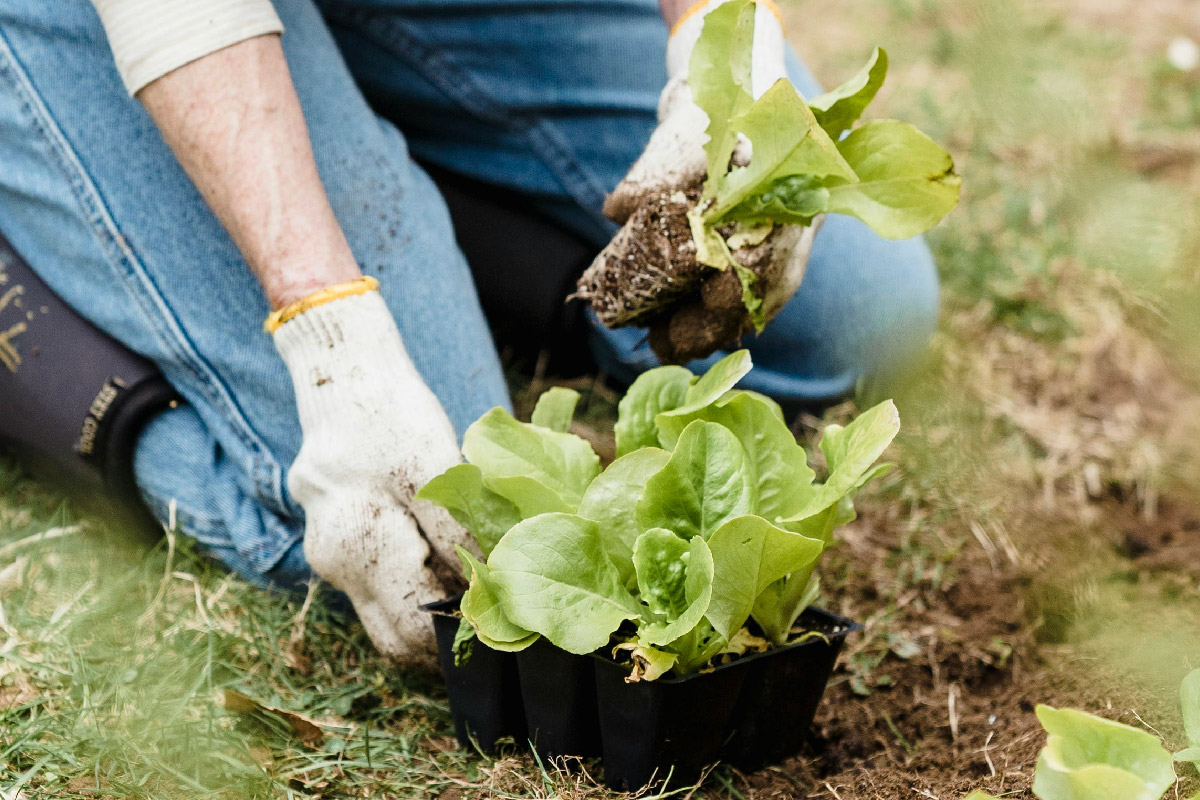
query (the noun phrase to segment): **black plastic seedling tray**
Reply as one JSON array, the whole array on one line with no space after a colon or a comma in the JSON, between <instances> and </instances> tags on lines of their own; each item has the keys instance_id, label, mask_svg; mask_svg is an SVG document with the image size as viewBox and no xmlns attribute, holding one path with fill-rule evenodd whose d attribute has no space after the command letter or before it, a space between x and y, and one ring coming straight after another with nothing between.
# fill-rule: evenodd
<instances>
[{"instance_id":1,"label":"black plastic seedling tray","mask_svg":"<svg viewBox=\"0 0 1200 800\"><path fill-rule=\"evenodd\" d=\"M672 787L695 782L705 767L721 759L749 772L796 754L807 740L812 721L846 636L862 626L822 610L809 608L800 618L801 626L822 635L732 661L709 672L648 682L624 683L626 669L608 659L595 657L605 780L611 788L633 790L669 779Z\"/></svg>"},{"instance_id":2,"label":"black plastic seedling tray","mask_svg":"<svg viewBox=\"0 0 1200 800\"><path fill-rule=\"evenodd\" d=\"M461 595L421 607L431 613L438 647L439 664L445 680L457 738L464 747L471 748L476 744L485 753L494 753L498 739L511 737L519 744L526 742L527 732L515 654L492 650L476 640L469 659L459 667L454 664L454 640L462 618L456 614Z\"/></svg>"},{"instance_id":3,"label":"black plastic seedling tray","mask_svg":"<svg viewBox=\"0 0 1200 800\"><path fill-rule=\"evenodd\" d=\"M786 646L734 660L711 671L683 677L626 683L628 668L600 654L579 657L560 650L543 640L516 655L496 652L476 641L468 663L457 668L453 663L453 641L458 624L457 597L424 607L433 612L441 662L459 740L470 747L471 737L488 753L502 736L511 736L520 744L531 742L542 757L602 755L606 783L612 788L632 790L669 780L672 787L694 782L708 765L722 759L748 772L798 753L807 739L814 716L846 636L862 626L820 609L809 609L799 618L801 627L821 634Z\"/></svg>"},{"instance_id":4,"label":"black plastic seedling tray","mask_svg":"<svg viewBox=\"0 0 1200 800\"><path fill-rule=\"evenodd\" d=\"M798 752L809 738L812 722L847 635L863 628L859 624L820 609L810 608L803 613L799 621L802 628L822 634L823 638L814 638L743 659L747 674L734 716L735 732L722 751L721 759L744 771L753 771L782 760Z\"/></svg>"},{"instance_id":5,"label":"black plastic seedling tray","mask_svg":"<svg viewBox=\"0 0 1200 800\"><path fill-rule=\"evenodd\" d=\"M534 750L544 759L562 756L596 757L601 755L600 728L598 718L596 684L592 659L570 654L541 639L516 656L529 738Z\"/></svg>"}]
</instances>

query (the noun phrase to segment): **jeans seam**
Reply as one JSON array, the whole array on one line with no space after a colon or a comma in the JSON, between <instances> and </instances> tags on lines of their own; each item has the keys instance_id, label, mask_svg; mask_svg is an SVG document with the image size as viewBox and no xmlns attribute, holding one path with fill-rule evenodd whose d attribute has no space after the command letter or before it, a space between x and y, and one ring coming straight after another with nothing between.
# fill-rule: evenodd
<instances>
[{"instance_id":1,"label":"jeans seam","mask_svg":"<svg viewBox=\"0 0 1200 800\"><path fill-rule=\"evenodd\" d=\"M597 211L604 203L606 189L584 166L561 136L545 118L537 114L515 113L499 102L480 86L469 71L444 52L426 43L406 24L393 15L347 8L336 2L323 4L324 15L362 36L377 43L405 62L459 106L480 120L526 136L536 156L543 161L581 208L604 224L609 222Z\"/></svg>"},{"instance_id":2,"label":"jeans seam","mask_svg":"<svg viewBox=\"0 0 1200 800\"><path fill-rule=\"evenodd\" d=\"M0 30L0 75L6 79L17 95L23 113L63 174L106 260L144 315L156 336L179 363L191 374L197 385L253 458L252 475L259 492L271 498L280 510L287 510L287 505L280 489L282 469L253 430L225 385L197 352L126 238L121 234L98 189L91 181L78 157L41 99L4 33Z\"/></svg>"}]
</instances>

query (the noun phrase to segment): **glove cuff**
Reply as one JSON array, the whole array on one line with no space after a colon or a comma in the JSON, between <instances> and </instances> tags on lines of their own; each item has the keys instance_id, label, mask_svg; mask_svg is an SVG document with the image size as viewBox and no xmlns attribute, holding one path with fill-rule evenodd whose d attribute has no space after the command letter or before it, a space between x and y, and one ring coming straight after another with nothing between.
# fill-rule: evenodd
<instances>
[{"instance_id":1,"label":"glove cuff","mask_svg":"<svg viewBox=\"0 0 1200 800\"><path fill-rule=\"evenodd\" d=\"M271 313L264 322L264 330L273 334L285 323L308 310L341 298L377 291L380 285L374 277L364 276L357 279L333 285L314 292L286 306Z\"/></svg>"},{"instance_id":2,"label":"glove cuff","mask_svg":"<svg viewBox=\"0 0 1200 800\"><path fill-rule=\"evenodd\" d=\"M308 432L323 420L334 419L350 422L346 415L359 416L369 413L362 403L362 398L385 396L406 379L421 380L404 347L390 310L377 290L339 297L307 308L280 325L274 335L275 344L292 377L302 427Z\"/></svg>"},{"instance_id":3,"label":"glove cuff","mask_svg":"<svg viewBox=\"0 0 1200 800\"><path fill-rule=\"evenodd\" d=\"M782 25L782 15L774 0L755 0L755 24L752 54L752 93L756 99L779 79L786 77L784 55L786 47ZM688 9L673 26L667 45L667 69L670 77L687 77L692 52L701 33L706 15L729 0L701 0Z\"/></svg>"}]
</instances>

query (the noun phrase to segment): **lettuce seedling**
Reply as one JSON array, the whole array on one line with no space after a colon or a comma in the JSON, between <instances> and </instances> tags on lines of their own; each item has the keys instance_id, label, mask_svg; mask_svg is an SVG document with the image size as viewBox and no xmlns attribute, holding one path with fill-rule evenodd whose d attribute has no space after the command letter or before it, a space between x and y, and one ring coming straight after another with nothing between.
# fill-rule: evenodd
<instances>
[{"instance_id":1,"label":"lettuce seedling","mask_svg":"<svg viewBox=\"0 0 1200 800\"><path fill-rule=\"evenodd\" d=\"M958 204L961 183L949 154L912 125L893 120L858 121L885 81L888 68L888 54L877 48L861 71L837 89L807 101L788 80L782 78L755 100L751 90L751 57L756 5L750 0L732 0L708 13L690 58L688 84L695 103L706 115L703 182L651 194L623 221L624 227L578 280L576 296L589 301L600 322L610 327L633 325L650 327L649 345L665 363L682 363L707 355L753 329L760 331L779 304L767 307L768 288L781 279L778 261L756 246L786 235L781 226L814 226L822 215L833 213L857 217L885 238L904 239L930 230ZM811 233L796 238L799 251L811 244Z\"/></svg>"},{"instance_id":2,"label":"lettuce seedling","mask_svg":"<svg viewBox=\"0 0 1200 800\"><path fill-rule=\"evenodd\" d=\"M1041 800L1159 800L1176 781L1170 755L1155 736L1137 728L1072 709L1056 709L1040 704L1036 710L1037 717L1049 735L1037 761L1033 791Z\"/></svg>"},{"instance_id":3,"label":"lettuce seedling","mask_svg":"<svg viewBox=\"0 0 1200 800\"><path fill-rule=\"evenodd\" d=\"M762 301L756 291L757 276L731 256L738 244L763 240L775 224L809 225L821 214L838 213L858 217L883 237L901 239L919 235L934 226L957 205L961 183L949 154L912 125L894 120L876 120L853 128L886 79L888 64L887 52L877 48L866 65L854 78L827 94L806 102L788 79L779 80L756 100L751 100L751 47L756 6L751 0L736 0L709 12L689 64L689 84L695 101L708 117L706 155L707 175L699 201L688 215L700 262L712 268L737 270L743 286L743 302L760 330L763 324ZM749 141L751 154L747 165L733 166L738 139Z\"/></svg>"},{"instance_id":4,"label":"lettuce seedling","mask_svg":"<svg viewBox=\"0 0 1200 800\"><path fill-rule=\"evenodd\" d=\"M1180 693L1183 721L1188 744L1187 748L1175 754L1175 761L1190 763L1200 773L1200 668L1190 672L1185 678L1181 685Z\"/></svg>"},{"instance_id":5,"label":"lettuce seedling","mask_svg":"<svg viewBox=\"0 0 1200 800\"><path fill-rule=\"evenodd\" d=\"M1157 737L1139 729L1079 711L1039 705L1035 712L1049 736L1035 767L1034 794L1043 800L1159 800L1176 781L1171 757ZM1174 761L1190 762L1200 768L1200 668L1186 675L1180 690L1183 720L1189 747L1174 754ZM976 790L964 800L999 800L994 795Z\"/></svg>"},{"instance_id":6,"label":"lettuce seedling","mask_svg":"<svg viewBox=\"0 0 1200 800\"><path fill-rule=\"evenodd\" d=\"M741 350L720 361L700 378L680 367L663 367L641 375L620 403L616 432L618 458L602 471L588 442L567 432L578 395L556 388L541 397L530 423L521 423L502 409L492 409L466 431L463 448L468 463L454 467L425 486L417 496L445 506L477 539L485 559L460 551L470 586L462 601L463 642L472 634L495 650L521 650L541 636L571 653L591 653L614 643L630 653L638 678L653 679L669 671L682 675L701 670L722 652L740 652L748 638L745 626L753 618L764 637L776 646L787 642L798 615L815 599L817 562L832 541L833 527L853 518L852 496L880 470L872 466L898 432L899 419L890 400L867 412L845 428L829 425L821 444L830 473L820 484L775 403L762 395L732 388L751 369L750 355Z\"/></svg>"}]
</instances>

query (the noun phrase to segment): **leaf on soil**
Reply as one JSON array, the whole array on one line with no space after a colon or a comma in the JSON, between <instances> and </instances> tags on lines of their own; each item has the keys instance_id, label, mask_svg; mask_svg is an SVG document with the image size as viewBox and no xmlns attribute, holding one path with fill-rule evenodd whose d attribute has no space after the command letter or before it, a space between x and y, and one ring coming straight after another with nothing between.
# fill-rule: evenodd
<instances>
[{"instance_id":1,"label":"leaf on soil","mask_svg":"<svg viewBox=\"0 0 1200 800\"><path fill-rule=\"evenodd\" d=\"M224 707L231 712L252 715L265 715L275 717L286 722L304 745L314 749L321 747L324 741L324 732L316 722L300 714L259 702L240 692L232 689L225 689L223 699Z\"/></svg>"}]
</instances>

